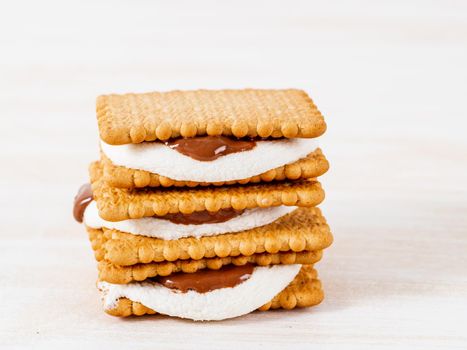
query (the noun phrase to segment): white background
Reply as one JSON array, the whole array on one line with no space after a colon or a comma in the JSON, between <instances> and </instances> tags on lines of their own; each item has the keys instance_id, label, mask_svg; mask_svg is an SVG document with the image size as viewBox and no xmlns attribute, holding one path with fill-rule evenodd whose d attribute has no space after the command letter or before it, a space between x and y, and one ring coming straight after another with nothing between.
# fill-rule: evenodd
<instances>
[{"instance_id":1,"label":"white background","mask_svg":"<svg viewBox=\"0 0 467 350\"><path fill-rule=\"evenodd\" d=\"M4 1L0 7L0 215L0 346L33 346L69 348L196 348L305 348L456 348L467 347L467 110L467 3L462 1L350 1L328 2L298 1L47 1ZM78 186L87 180L87 164L97 157L97 132L94 109L95 96L102 93L197 88L240 88L247 87L284 88L306 88L327 119L329 129L321 144L333 167L322 180L328 196L323 206L336 240L317 266L326 291L326 300L317 308L287 312L256 313L230 321L202 324L159 317L121 320L103 314L95 287L96 267L84 228L71 220L72 199Z\"/></svg>"}]
</instances>

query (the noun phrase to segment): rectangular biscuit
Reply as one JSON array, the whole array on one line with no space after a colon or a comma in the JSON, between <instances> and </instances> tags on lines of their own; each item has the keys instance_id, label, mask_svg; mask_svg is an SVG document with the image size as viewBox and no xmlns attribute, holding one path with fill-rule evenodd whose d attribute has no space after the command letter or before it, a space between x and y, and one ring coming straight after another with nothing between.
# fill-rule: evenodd
<instances>
[{"instance_id":1,"label":"rectangular biscuit","mask_svg":"<svg viewBox=\"0 0 467 350\"><path fill-rule=\"evenodd\" d=\"M288 138L301 137L316 137L325 132L326 126L322 115L306 92L294 89L280 90L267 90L246 89L242 90L207 90L134 93L120 95L114 94L99 96L96 102L96 111L100 136L104 142L114 145L145 142L180 137L193 137L203 135L220 135L240 137L284 137Z\"/></svg>"},{"instance_id":2,"label":"rectangular biscuit","mask_svg":"<svg viewBox=\"0 0 467 350\"><path fill-rule=\"evenodd\" d=\"M324 198L324 192L319 182L305 179L291 182L287 182L251 185L236 185L216 187L205 187L197 189L186 188L162 189L122 189L111 187L101 180L102 174L102 167L100 162L93 162L90 167L90 175L93 186L93 193L101 218L108 221L118 221L158 215L162 216L168 213L179 213L188 214L198 211L208 211L215 212L221 209L232 208L238 210L248 209L258 207L267 207L283 205L291 206L312 207L321 203Z\"/></svg>"},{"instance_id":3,"label":"rectangular biscuit","mask_svg":"<svg viewBox=\"0 0 467 350\"><path fill-rule=\"evenodd\" d=\"M104 260L116 265L127 266L134 264L192 259L197 260L204 258L245 256L260 253L315 251L324 249L331 245L333 239L328 225L318 208L299 208L293 212L282 217L270 224L245 231L198 238L189 237L176 240L168 240L131 234L112 229L92 229L88 227L89 237L97 259Z\"/></svg>"},{"instance_id":4,"label":"rectangular biscuit","mask_svg":"<svg viewBox=\"0 0 467 350\"><path fill-rule=\"evenodd\" d=\"M321 283L318 279L317 273L312 265L303 265L299 273L291 283L282 291L278 294L269 302L257 309L263 311L280 308L289 309L307 307L313 306L318 304L323 300L324 296ZM156 314L157 312L145 306L138 302L133 301L127 298L120 298L113 309L105 309L105 312L114 316L125 317L133 315L140 316L147 314Z\"/></svg>"},{"instance_id":5,"label":"rectangular biscuit","mask_svg":"<svg viewBox=\"0 0 467 350\"><path fill-rule=\"evenodd\" d=\"M149 278L160 276L165 276L179 272L192 273L206 268L215 270L219 269L223 266L231 264L238 265L243 265L250 263L261 266L284 264L313 264L319 261L322 256L322 250L317 251L305 251L296 253L292 251L288 252L268 253L261 253L248 256L242 256L218 258L205 258L197 260L179 260L172 262L165 261L157 263L137 264L129 266L122 266L116 265L104 260L98 261L98 276L99 280L115 284L126 284L135 281L143 281Z\"/></svg>"},{"instance_id":6,"label":"rectangular biscuit","mask_svg":"<svg viewBox=\"0 0 467 350\"><path fill-rule=\"evenodd\" d=\"M103 169L103 179L110 187L127 188L160 187L191 187L212 185L217 186L225 185L254 183L315 178L324 174L329 168L329 164L327 160L320 149L316 150L296 162L279 167L266 172L259 175L244 179L224 182L209 183L190 181L181 181L175 180L143 170L137 170L115 165L101 151L101 162Z\"/></svg>"}]
</instances>

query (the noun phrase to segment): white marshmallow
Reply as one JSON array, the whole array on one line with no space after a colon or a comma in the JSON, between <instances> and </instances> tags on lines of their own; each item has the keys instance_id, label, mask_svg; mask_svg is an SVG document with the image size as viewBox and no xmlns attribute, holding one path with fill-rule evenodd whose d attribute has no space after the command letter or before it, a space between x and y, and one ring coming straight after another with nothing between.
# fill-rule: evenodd
<instances>
[{"instance_id":1,"label":"white marshmallow","mask_svg":"<svg viewBox=\"0 0 467 350\"><path fill-rule=\"evenodd\" d=\"M244 213L225 222L217 223L194 225L186 225L173 223L168 220L160 219L156 217L148 217L137 219L132 219L115 222L106 221L99 216L97 207L95 201L92 201L85 210L83 221L87 226L98 229L104 227L110 229L115 229L136 235L140 235L168 240L174 240L185 237L196 237L211 236L219 234L238 232L269 224L295 210L297 207L280 206L276 207L248 209L244 211Z\"/></svg>"},{"instance_id":2,"label":"white marshmallow","mask_svg":"<svg viewBox=\"0 0 467 350\"><path fill-rule=\"evenodd\" d=\"M142 170L161 175L178 181L217 182L239 180L262 174L272 169L297 161L318 148L316 139L298 139L283 139L267 141L258 141L255 148L246 151L228 154L211 161L199 161L184 155L160 142L147 142L139 144L111 145L101 142L101 149L114 165L123 166L127 168Z\"/></svg>"},{"instance_id":3,"label":"white marshmallow","mask_svg":"<svg viewBox=\"0 0 467 350\"><path fill-rule=\"evenodd\" d=\"M133 282L129 284L112 284L105 282L100 282L97 287L101 290L105 309L115 308L118 299L125 297L133 301L137 302L158 312L166 315L197 320L221 320L240 316L251 312L268 302L276 295L288 286L298 273L301 267L298 263L293 265L280 265L256 267L249 279L233 287L217 289L206 293L199 293L195 291L182 292L170 289L156 282Z\"/></svg>"}]
</instances>

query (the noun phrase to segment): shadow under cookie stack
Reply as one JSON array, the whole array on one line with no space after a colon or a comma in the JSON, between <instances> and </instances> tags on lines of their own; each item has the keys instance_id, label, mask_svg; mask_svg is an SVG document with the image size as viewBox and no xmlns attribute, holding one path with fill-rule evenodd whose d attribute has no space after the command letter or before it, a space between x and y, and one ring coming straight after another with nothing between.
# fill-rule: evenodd
<instances>
[{"instance_id":1,"label":"shadow under cookie stack","mask_svg":"<svg viewBox=\"0 0 467 350\"><path fill-rule=\"evenodd\" d=\"M240 316L256 310L289 309L312 306L321 302L324 296L314 265L322 256L322 251L332 243L331 231L317 206L324 200L324 192L316 178L328 170L328 162L317 145L316 138L325 132L326 125L321 114L305 92L298 90L241 90L153 92L149 93L99 96L97 100L97 117L101 142L100 160L90 165L90 185L83 185L75 199L74 216L85 224L98 262L98 286L106 313L117 316L143 315L157 313L196 320L220 320Z\"/></svg>"}]
</instances>

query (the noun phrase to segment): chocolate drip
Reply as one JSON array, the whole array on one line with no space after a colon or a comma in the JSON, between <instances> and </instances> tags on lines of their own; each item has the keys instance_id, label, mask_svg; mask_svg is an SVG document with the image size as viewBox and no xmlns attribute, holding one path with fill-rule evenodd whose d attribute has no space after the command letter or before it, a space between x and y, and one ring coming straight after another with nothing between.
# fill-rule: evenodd
<instances>
[{"instance_id":1,"label":"chocolate drip","mask_svg":"<svg viewBox=\"0 0 467 350\"><path fill-rule=\"evenodd\" d=\"M225 222L231 219L240 215L245 211L241 210L238 211L232 208L222 209L216 212L202 211L189 214L176 213L174 214L167 214L163 216L157 218L159 219L168 220L175 224L190 225L196 225L207 224L220 223Z\"/></svg>"},{"instance_id":2,"label":"chocolate drip","mask_svg":"<svg viewBox=\"0 0 467 350\"><path fill-rule=\"evenodd\" d=\"M228 154L245 151L252 149L256 146L256 142L253 140L239 140L223 136L203 136L205 137L183 138L165 141L165 144L176 151L199 161L211 161Z\"/></svg>"},{"instance_id":3,"label":"chocolate drip","mask_svg":"<svg viewBox=\"0 0 467 350\"><path fill-rule=\"evenodd\" d=\"M93 198L91 184L87 183L81 186L77 194L74 199L73 215L76 221L80 223L83 221L84 212L86 208L92 200Z\"/></svg>"},{"instance_id":4,"label":"chocolate drip","mask_svg":"<svg viewBox=\"0 0 467 350\"><path fill-rule=\"evenodd\" d=\"M242 266L229 265L218 270L203 270L192 273L177 273L167 276L157 278L156 281L168 288L179 290L184 293L190 290L193 290L199 293L205 293L216 289L234 287L239 284L250 278L255 266L251 264L247 264Z\"/></svg>"}]
</instances>

